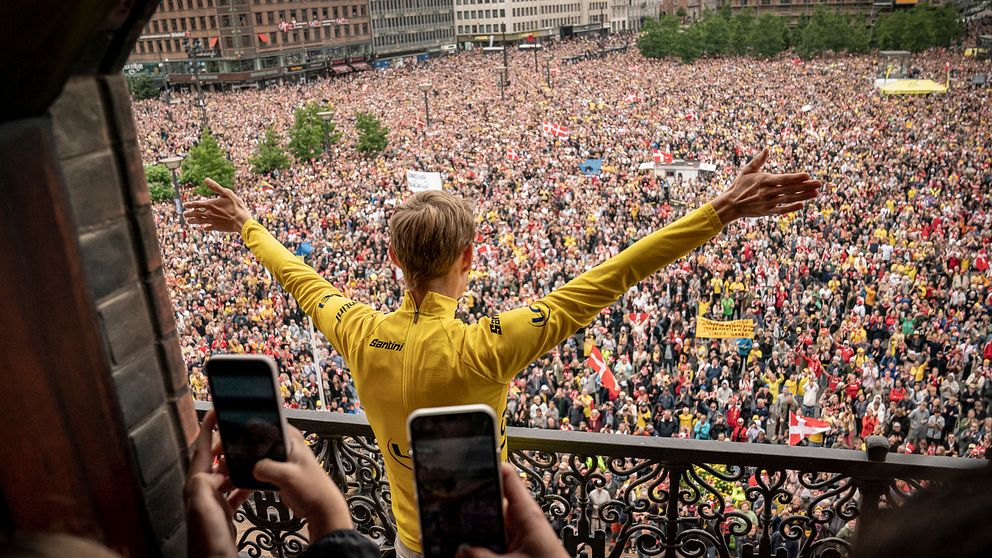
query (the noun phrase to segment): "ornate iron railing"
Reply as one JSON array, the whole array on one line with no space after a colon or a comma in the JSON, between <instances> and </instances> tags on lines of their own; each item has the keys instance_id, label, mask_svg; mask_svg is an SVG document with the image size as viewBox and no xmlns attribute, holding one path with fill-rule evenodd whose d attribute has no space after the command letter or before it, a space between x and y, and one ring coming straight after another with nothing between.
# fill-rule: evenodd
<instances>
[{"instance_id":1,"label":"ornate iron railing","mask_svg":"<svg viewBox=\"0 0 992 558\"><path fill-rule=\"evenodd\" d=\"M868 452L844 450L509 428L510 461L518 468L570 555L594 558L637 556L746 558L833 557L853 556L854 537L869 534L880 507L898 506L915 490L934 487L961 474L987 467L986 462L956 458L887 454L883 445ZM288 420L306 434L319 461L346 495L356 527L379 545L385 556L391 556L396 533L390 506L390 494L380 453L369 426L362 416L322 412L289 410ZM305 522L293 516L274 493L256 493L237 513L239 551L251 556L296 557L306 546ZM197 403L200 413L210 408L208 403Z\"/></svg>"}]
</instances>

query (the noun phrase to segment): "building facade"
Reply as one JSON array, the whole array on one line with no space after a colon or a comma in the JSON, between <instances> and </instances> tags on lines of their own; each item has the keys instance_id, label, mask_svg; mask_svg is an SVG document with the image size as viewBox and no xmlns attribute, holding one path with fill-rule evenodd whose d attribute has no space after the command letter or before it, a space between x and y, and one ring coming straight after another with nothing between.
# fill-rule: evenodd
<instances>
[{"instance_id":1,"label":"building facade","mask_svg":"<svg viewBox=\"0 0 992 558\"><path fill-rule=\"evenodd\" d=\"M197 81L208 87L288 78L295 79L314 74L343 73L370 68L367 61L372 55L372 31L368 3L364 0L162 0L154 14L144 27L128 60L125 73L151 75L175 85Z\"/></svg>"},{"instance_id":2,"label":"building facade","mask_svg":"<svg viewBox=\"0 0 992 558\"><path fill-rule=\"evenodd\" d=\"M662 5L662 0L611 0L611 11L610 28L612 33L631 32L639 32L647 18L658 19Z\"/></svg>"},{"instance_id":3,"label":"building facade","mask_svg":"<svg viewBox=\"0 0 992 558\"><path fill-rule=\"evenodd\" d=\"M608 31L611 27L611 0L454 0L457 38L460 43L476 44L517 42L530 38L565 38L575 35Z\"/></svg>"},{"instance_id":4,"label":"building facade","mask_svg":"<svg viewBox=\"0 0 992 558\"><path fill-rule=\"evenodd\" d=\"M451 50L455 48L456 36L454 0L370 0L370 8L372 25L373 51L377 57L386 57L407 54L417 54Z\"/></svg>"}]
</instances>

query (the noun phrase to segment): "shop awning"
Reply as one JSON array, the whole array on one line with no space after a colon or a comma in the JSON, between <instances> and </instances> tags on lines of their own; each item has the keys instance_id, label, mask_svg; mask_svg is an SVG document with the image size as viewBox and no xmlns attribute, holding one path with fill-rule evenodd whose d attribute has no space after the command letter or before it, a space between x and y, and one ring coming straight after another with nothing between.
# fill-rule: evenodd
<instances>
[{"instance_id":1,"label":"shop awning","mask_svg":"<svg viewBox=\"0 0 992 558\"><path fill-rule=\"evenodd\" d=\"M352 68L356 71L361 71L370 70L371 68L368 63L362 62L356 62L350 64L351 68Z\"/></svg>"},{"instance_id":2,"label":"shop awning","mask_svg":"<svg viewBox=\"0 0 992 558\"><path fill-rule=\"evenodd\" d=\"M351 72L352 68L346 65L335 65L330 69L336 74L343 74Z\"/></svg>"}]
</instances>

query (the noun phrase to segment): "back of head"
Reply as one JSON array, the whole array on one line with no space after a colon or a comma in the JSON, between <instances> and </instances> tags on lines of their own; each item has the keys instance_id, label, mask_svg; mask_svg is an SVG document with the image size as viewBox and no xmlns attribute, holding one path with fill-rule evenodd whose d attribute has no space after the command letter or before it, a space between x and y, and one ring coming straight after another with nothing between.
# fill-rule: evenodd
<instances>
[{"instance_id":1,"label":"back of head","mask_svg":"<svg viewBox=\"0 0 992 558\"><path fill-rule=\"evenodd\" d=\"M403 272L408 286L414 288L426 281L444 276L462 253L472 242L475 234L475 222L472 204L465 199L443 191L425 191L414 194L396 209L389 221L391 246Z\"/></svg>"}]
</instances>

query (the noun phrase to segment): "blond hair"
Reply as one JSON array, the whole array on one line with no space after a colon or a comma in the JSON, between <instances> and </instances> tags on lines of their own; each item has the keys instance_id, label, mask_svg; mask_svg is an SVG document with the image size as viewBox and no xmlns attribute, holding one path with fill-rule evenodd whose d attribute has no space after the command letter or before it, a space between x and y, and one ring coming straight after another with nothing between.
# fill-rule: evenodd
<instances>
[{"instance_id":1,"label":"blond hair","mask_svg":"<svg viewBox=\"0 0 992 558\"><path fill-rule=\"evenodd\" d=\"M475 233L474 211L471 203L462 198L443 191L422 191L414 194L398 207L389 220L391 246L402 269L408 287L415 288L425 281L444 276L466 248L472 243Z\"/></svg>"}]
</instances>

